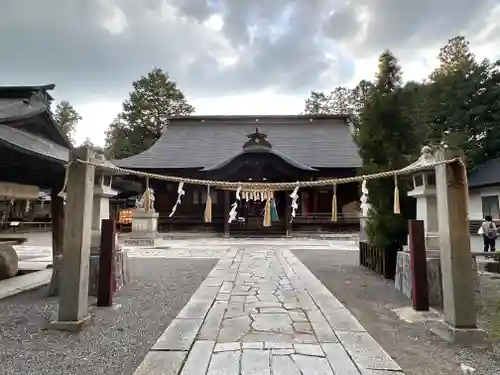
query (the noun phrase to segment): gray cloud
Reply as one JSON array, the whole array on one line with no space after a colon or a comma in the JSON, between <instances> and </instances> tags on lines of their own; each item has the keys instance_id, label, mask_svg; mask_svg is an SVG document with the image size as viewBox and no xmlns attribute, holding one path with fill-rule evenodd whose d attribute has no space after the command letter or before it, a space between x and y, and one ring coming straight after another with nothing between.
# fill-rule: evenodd
<instances>
[{"instance_id":1,"label":"gray cloud","mask_svg":"<svg viewBox=\"0 0 500 375\"><path fill-rule=\"evenodd\" d=\"M410 45L416 48L438 37L451 37L477 22L500 0L477 0L472 7L470 0L352 0L346 4L341 0L260 0L246 1L224 0L57 0L3 0L0 9L0 82L4 84L28 84L52 82L57 84L59 96L82 101L97 97L108 97L121 100L133 81L149 71L154 66L163 67L188 95L206 96L267 89L289 93L328 88L349 81L353 73L353 63L339 52L331 57L331 42L350 43L367 24L367 38L351 47L360 55L378 53L383 49ZM211 30L205 26L215 14L224 21L221 31ZM362 23L356 19L364 7L370 15L370 21ZM124 29L120 30L121 20L127 20Z\"/></svg>"},{"instance_id":2,"label":"gray cloud","mask_svg":"<svg viewBox=\"0 0 500 375\"><path fill-rule=\"evenodd\" d=\"M350 46L360 55L370 55L388 48L393 50L402 49L406 51L432 45L460 34L465 34L472 37L483 27L488 16L496 5L500 4L500 0L421 0L417 1L405 0L354 0L345 3L342 11L336 14L331 15L325 27L325 35L335 40L342 38L352 39L362 36L364 30L364 37L357 43ZM366 11L370 14L368 18L359 23L359 17Z\"/></svg>"}]
</instances>

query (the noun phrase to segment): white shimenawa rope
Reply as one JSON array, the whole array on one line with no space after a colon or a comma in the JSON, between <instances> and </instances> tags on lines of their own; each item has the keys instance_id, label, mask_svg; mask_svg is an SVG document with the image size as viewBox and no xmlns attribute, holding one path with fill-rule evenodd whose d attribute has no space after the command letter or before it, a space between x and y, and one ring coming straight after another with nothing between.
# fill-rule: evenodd
<instances>
[{"instance_id":1,"label":"white shimenawa rope","mask_svg":"<svg viewBox=\"0 0 500 375\"><path fill-rule=\"evenodd\" d=\"M183 190L184 183L185 182L181 181L178 186L177 192L178 194L176 202L172 209L172 211L169 215L170 219L174 214L179 204L181 204L181 200L185 193L184 188Z\"/></svg>"},{"instance_id":2,"label":"white shimenawa rope","mask_svg":"<svg viewBox=\"0 0 500 375\"><path fill-rule=\"evenodd\" d=\"M231 223L236 219L237 213L237 207L240 200L241 199L240 194L242 188L239 186L236 191L236 198L234 202L233 201L229 215L228 222Z\"/></svg>"},{"instance_id":3,"label":"white shimenawa rope","mask_svg":"<svg viewBox=\"0 0 500 375\"><path fill-rule=\"evenodd\" d=\"M198 185L210 185L213 187L225 189L236 188L252 190L263 190L270 189L275 191L280 190L292 190L298 187L319 187L343 184L390 177L396 175L408 175L420 171L431 169L439 165L457 163L464 165L462 158L458 157L452 159L441 161L432 161L421 159L414 163L402 169L387 171L370 174L351 177L339 178L311 181L285 182L270 183L268 182L238 182L211 180L197 179L180 177L164 175L132 170L118 167L110 164L111 163L103 164L77 159L76 162L93 166L97 168L109 170L118 173L166 181Z\"/></svg>"},{"instance_id":4,"label":"white shimenawa rope","mask_svg":"<svg viewBox=\"0 0 500 375\"><path fill-rule=\"evenodd\" d=\"M282 182L275 183L261 182L238 182L196 179L164 175L122 168L109 163L100 163L92 161L87 161L79 159L71 160L65 167L65 175L63 187L61 191L58 195L63 196L67 186L69 169L71 163L76 162L92 166L101 169L109 170L117 174L123 174L172 182L178 182L178 197L176 202L169 217L173 216L185 192L183 189L184 184L202 185L225 189L232 189L236 188L236 200L232 205L229 215L228 221L230 223L236 219L238 202L240 201L240 193L242 189L247 190L294 190L290 196L292 198L291 209L291 222L296 215L296 211L298 208L298 191L300 187L318 187L336 185L357 182L364 182L366 185L366 181L400 175L409 175L420 171L432 169L439 165L458 163L465 169L465 163L461 157L456 157L452 159L440 161L435 161L429 147L424 147L422 154L417 161L401 169L351 177L328 179L312 181Z\"/></svg>"},{"instance_id":5,"label":"white shimenawa rope","mask_svg":"<svg viewBox=\"0 0 500 375\"><path fill-rule=\"evenodd\" d=\"M296 211L298 208L299 207L298 202L299 195L298 194L299 186L296 186L292 193L290 195L291 199L292 197L291 208L291 218L290 222L294 221L293 220L296 216Z\"/></svg>"}]
</instances>

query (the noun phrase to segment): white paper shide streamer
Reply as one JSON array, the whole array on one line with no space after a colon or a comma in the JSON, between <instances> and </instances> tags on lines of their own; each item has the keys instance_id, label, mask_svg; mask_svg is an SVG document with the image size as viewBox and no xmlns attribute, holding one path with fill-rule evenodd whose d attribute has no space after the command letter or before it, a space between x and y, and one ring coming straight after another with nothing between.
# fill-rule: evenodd
<instances>
[{"instance_id":1,"label":"white paper shide streamer","mask_svg":"<svg viewBox=\"0 0 500 375\"><path fill-rule=\"evenodd\" d=\"M231 211L230 209L228 221L229 223L233 222L236 218L237 214L237 210L238 202L240 201L241 197L240 198L241 187L238 187L236 191L236 199L231 206Z\"/></svg>"},{"instance_id":2,"label":"white paper shide streamer","mask_svg":"<svg viewBox=\"0 0 500 375\"><path fill-rule=\"evenodd\" d=\"M292 197L291 208L291 215L292 219L291 220L296 217L296 211L298 208L299 207L298 202L299 195L298 194L299 186L297 186L290 195L291 199Z\"/></svg>"},{"instance_id":3,"label":"white paper shide streamer","mask_svg":"<svg viewBox=\"0 0 500 375\"><path fill-rule=\"evenodd\" d=\"M177 208L177 207L181 202L182 196L186 195L185 194L185 192L183 188L184 184L184 182L179 182L178 188L177 191L178 195L177 200L173 208L171 213L170 213L169 217L172 217L174 214Z\"/></svg>"}]
</instances>

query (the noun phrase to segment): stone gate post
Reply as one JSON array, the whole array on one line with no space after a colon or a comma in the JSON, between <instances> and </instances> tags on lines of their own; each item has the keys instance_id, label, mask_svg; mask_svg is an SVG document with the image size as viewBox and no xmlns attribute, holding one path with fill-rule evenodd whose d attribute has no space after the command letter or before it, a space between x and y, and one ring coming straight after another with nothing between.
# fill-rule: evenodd
<instances>
[{"instance_id":1,"label":"stone gate post","mask_svg":"<svg viewBox=\"0 0 500 375\"><path fill-rule=\"evenodd\" d=\"M476 313L474 297L474 283L473 266L470 245L469 223L467 206L468 202L468 189L465 171L459 163L437 165L435 169L437 204L437 210L439 226L439 241L442 278L443 302L445 321L432 329L433 332L450 342L465 344L470 344L484 341L484 331L477 329ZM449 149L441 149L436 154L436 162L447 160L464 155L460 151Z\"/></svg>"},{"instance_id":2,"label":"stone gate post","mask_svg":"<svg viewBox=\"0 0 500 375\"><path fill-rule=\"evenodd\" d=\"M94 180L94 166L78 163L74 160L79 159L86 161L94 161L94 155L88 147L72 150L70 157L72 162L68 168L68 174L66 200L66 212L64 220L64 256L62 261L58 320L51 323L51 327L55 329L74 331L79 330L89 322L88 307L89 262L90 250Z\"/></svg>"}]
</instances>

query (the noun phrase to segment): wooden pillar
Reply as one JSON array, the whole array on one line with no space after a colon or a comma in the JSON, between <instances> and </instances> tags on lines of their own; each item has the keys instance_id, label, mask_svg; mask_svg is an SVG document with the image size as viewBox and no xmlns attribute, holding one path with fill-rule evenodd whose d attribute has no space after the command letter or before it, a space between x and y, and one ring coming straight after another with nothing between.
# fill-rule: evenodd
<instances>
[{"instance_id":1,"label":"wooden pillar","mask_svg":"<svg viewBox=\"0 0 500 375\"><path fill-rule=\"evenodd\" d=\"M224 190L224 213L223 217L224 229L224 237L229 237L230 233L230 229L229 216L231 202L230 201L230 191L228 190Z\"/></svg>"},{"instance_id":2,"label":"wooden pillar","mask_svg":"<svg viewBox=\"0 0 500 375\"><path fill-rule=\"evenodd\" d=\"M58 194L63 185L60 186L52 187L51 192L51 208L52 236L53 271L48 293L49 296L57 296L59 293L60 273L63 254L64 217L64 199L58 196Z\"/></svg>"},{"instance_id":3,"label":"wooden pillar","mask_svg":"<svg viewBox=\"0 0 500 375\"><path fill-rule=\"evenodd\" d=\"M302 192L308 194L306 195L305 204L305 214L308 215L311 213L311 192L310 190L306 192Z\"/></svg>"},{"instance_id":4,"label":"wooden pillar","mask_svg":"<svg viewBox=\"0 0 500 375\"><path fill-rule=\"evenodd\" d=\"M69 166L66 199L66 212L64 224L64 240L65 252L62 263L58 321L51 323L52 328L73 331L77 331L89 323L88 303L89 266L93 196L95 167L85 164L74 162ZM88 147L76 149L72 151L71 160L80 159L84 161L94 160L93 154Z\"/></svg>"},{"instance_id":5,"label":"wooden pillar","mask_svg":"<svg viewBox=\"0 0 500 375\"><path fill-rule=\"evenodd\" d=\"M409 220L408 225L409 229L410 249L410 260L412 279L412 294L413 308L417 311L429 311L429 300L427 274L427 265L425 241L424 221L420 220Z\"/></svg>"},{"instance_id":6,"label":"wooden pillar","mask_svg":"<svg viewBox=\"0 0 500 375\"><path fill-rule=\"evenodd\" d=\"M112 299L114 290L113 269L113 260L115 256L116 236L116 227L114 219L104 219L101 226L100 249L99 266L98 289L97 306L103 306L107 307L112 306Z\"/></svg>"},{"instance_id":7,"label":"wooden pillar","mask_svg":"<svg viewBox=\"0 0 500 375\"><path fill-rule=\"evenodd\" d=\"M291 206L292 199L289 192L285 192L285 198L286 196L285 203L285 212L284 216L285 224L285 233L286 237L291 237L292 235Z\"/></svg>"},{"instance_id":8,"label":"wooden pillar","mask_svg":"<svg viewBox=\"0 0 500 375\"><path fill-rule=\"evenodd\" d=\"M450 164L443 164L435 166L440 253L440 257L442 277L443 303L445 320L443 324L436 327L432 330L447 341L465 344L484 340L484 332L477 329L476 314L474 295L474 275L470 244L470 240L468 216L468 189L466 176L464 168L457 162ZM455 157L464 155L459 151L450 149L441 149L436 154L436 161L450 160Z\"/></svg>"},{"instance_id":9,"label":"wooden pillar","mask_svg":"<svg viewBox=\"0 0 500 375\"><path fill-rule=\"evenodd\" d=\"M313 189L315 190L312 190L313 198L313 213L316 214L320 211L318 211L318 207L319 191L317 189Z\"/></svg>"}]
</instances>

